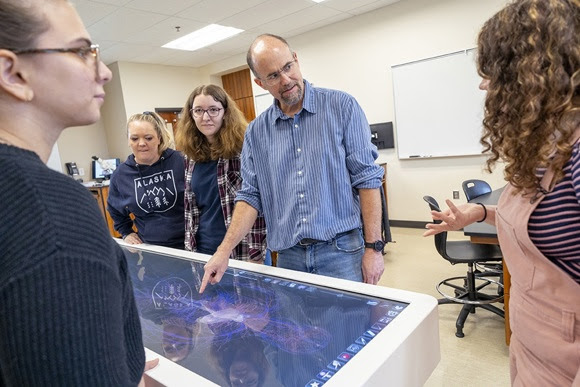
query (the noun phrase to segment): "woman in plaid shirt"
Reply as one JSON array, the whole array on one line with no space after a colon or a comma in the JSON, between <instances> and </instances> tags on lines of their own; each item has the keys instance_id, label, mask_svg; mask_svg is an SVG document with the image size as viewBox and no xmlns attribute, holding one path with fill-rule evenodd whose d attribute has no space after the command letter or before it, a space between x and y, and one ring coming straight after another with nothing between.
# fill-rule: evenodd
<instances>
[{"instance_id":1,"label":"woman in plaid shirt","mask_svg":"<svg viewBox=\"0 0 580 387\"><path fill-rule=\"evenodd\" d=\"M229 95L219 86L210 84L197 87L188 98L177 128L176 139L177 148L184 153L186 162L185 179L185 249L212 255L222 241L230 224L234 208L234 199L242 184L240 155L247 123L242 113ZM235 248L229 258L264 263L266 248L266 230L264 218L259 215L251 230Z\"/></svg>"}]
</instances>

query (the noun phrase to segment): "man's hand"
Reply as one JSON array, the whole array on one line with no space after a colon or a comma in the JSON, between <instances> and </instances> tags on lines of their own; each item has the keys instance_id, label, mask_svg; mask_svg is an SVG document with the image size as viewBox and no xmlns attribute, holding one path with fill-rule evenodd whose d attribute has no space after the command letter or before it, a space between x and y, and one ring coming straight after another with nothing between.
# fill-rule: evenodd
<instances>
[{"instance_id":1,"label":"man's hand","mask_svg":"<svg viewBox=\"0 0 580 387\"><path fill-rule=\"evenodd\" d=\"M384 271L384 261L382 253L374 250L375 249L366 248L362 260L363 282L376 285L380 279Z\"/></svg>"},{"instance_id":2,"label":"man's hand","mask_svg":"<svg viewBox=\"0 0 580 387\"><path fill-rule=\"evenodd\" d=\"M222 278L228 266L229 258L230 253L221 251L219 248L209 261L205 264L204 269L204 274L200 288L199 293L203 293L208 283L213 285L219 282Z\"/></svg>"},{"instance_id":3,"label":"man's hand","mask_svg":"<svg viewBox=\"0 0 580 387\"><path fill-rule=\"evenodd\" d=\"M235 208L230 225L222 242L216 252L204 267L205 271L200 288L199 293L203 293L208 283L215 284L221 280L228 266L229 258L232 251L239 242L248 234L257 218L258 214L257 210L252 207L247 203L243 201L236 202Z\"/></svg>"}]
</instances>

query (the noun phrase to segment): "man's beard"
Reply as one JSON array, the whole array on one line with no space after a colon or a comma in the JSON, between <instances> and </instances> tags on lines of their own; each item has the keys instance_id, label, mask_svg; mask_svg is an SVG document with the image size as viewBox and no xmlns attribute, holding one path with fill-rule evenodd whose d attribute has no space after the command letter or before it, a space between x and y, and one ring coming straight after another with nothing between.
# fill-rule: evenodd
<instances>
[{"instance_id":1,"label":"man's beard","mask_svg":"<svg viewBox=\"0 0 580 387\"><path fill-rule=\"evenodd\" d=\"M290 106L294 106L295 104L299 103L302 98L303 88L304 87L297 82L295 85L297 89L297 92L292 92L291 96L285 97L283 92L282 94L281 92L281 97L283 104Z\"/></svg>"}]
</instances>

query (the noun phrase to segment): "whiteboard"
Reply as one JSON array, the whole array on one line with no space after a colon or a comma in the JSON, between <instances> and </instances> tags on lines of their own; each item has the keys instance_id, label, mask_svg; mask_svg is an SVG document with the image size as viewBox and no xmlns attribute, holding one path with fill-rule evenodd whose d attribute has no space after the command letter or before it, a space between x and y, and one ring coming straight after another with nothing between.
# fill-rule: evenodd
<instances>
[{"instance_id":1,"label":"whiteboard","mask_svg":"<svg viewBox=\"0 0 580 387\"><path fill-rule=\"evenodd\" d=\"M482 147L479 142L481 135L485 92L478 89L481 79L476 70L475 48L445 55L404 64L392 66L392 71L398 155L399 159L472 155L482 154Z\"/></svg>"}]
</instances>

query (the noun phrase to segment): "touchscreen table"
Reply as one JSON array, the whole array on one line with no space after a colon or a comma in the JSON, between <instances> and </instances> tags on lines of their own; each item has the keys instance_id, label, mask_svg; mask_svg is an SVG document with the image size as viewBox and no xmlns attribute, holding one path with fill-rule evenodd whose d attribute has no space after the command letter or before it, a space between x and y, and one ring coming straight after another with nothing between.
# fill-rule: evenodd
<instances>
[{"instance_id":1,"label":"touchscreen table","mask_svg":"<svg viewBox=\"0 0 580 387\"><path fill-rule=\"evenodd\" d=\"M422 385L439 360L439 341L435 298L406 292L394 297L378 296L356 290L357 286L347 290L339 285L357 285L361 288L384 288L241 262L233 262L219 284L207 287L203 295L198 293L207 256L156 247L128 247L123 245L133 283L146 348L203 378L208 385L233 386L278 386L383 385ZM424 304L421 318L415 322L406 340L397 332L396 325L409 327L409 318L419 313L407 313L418 307L414 304ZM423 375L418 378L386 372L385 361L392 357L398 373L405 374L405 368ZM419 336L416 349L408 346L401 350L414 331ZM156 378L161 384L170 385L169 379ZM356 372L356 361L363 368ZM175 385L187 383L182 380ZM339 287L328 285L338 283Z\"/></svg>"}]
</instances>

